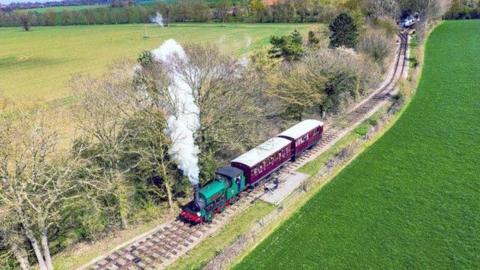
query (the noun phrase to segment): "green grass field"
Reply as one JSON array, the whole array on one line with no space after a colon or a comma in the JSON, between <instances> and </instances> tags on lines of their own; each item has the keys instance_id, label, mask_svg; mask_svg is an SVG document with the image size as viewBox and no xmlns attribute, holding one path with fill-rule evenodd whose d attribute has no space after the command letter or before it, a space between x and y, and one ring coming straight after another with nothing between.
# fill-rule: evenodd
<instances>
[{"instance_id":1,"label":"green grass field","mask_svg":"<svg viewBox=\"0 0 480 270\"><path fill-rule=\"evenodd\" d=\"M395 126L363 153L290 219L282 225L239 264L235 269L480 269L480 45L480 21L446 22L438 27L432 34L427 44L424 70L417 94Z\"/></svg>"},{"instance_id":2,"label":"green grass field","mask_svg":"<svg viewBox=\"0 0 480 270\"><path fill-rule=\"evenodd\" d=\"M252 49L267 45L271 35L278 34L286 34L298 28L304 34L313 26L305 24L300 25L288 24L177 24L164 29L151 24L146 27L149 38L144 39L145 25L70 26L62 27L34 27L31 32L25 32L18 28L0 28L0 94L25 102L45 102L70 96L68 82L74 73L85 73L98 75L106 71L108 65L121 58L135 59L141 51L158 47L166 39L173 38L181 42L215 43L225 52L240 56Z\"/></svg>"}]
</instances>

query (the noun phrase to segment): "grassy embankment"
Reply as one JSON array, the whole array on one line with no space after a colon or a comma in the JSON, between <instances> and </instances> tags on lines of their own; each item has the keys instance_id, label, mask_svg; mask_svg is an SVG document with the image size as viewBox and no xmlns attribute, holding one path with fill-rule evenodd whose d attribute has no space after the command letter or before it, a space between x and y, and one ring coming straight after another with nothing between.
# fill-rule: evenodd
<instances>
[{"instance_id":1,"label":"grassy embankment","mask_svg":"<svg viewBox=\"0 0 480 270\"><path fill-rule=\"evenodd\" d=\"M31 32L25 32L18 28L0 28L0 94L20 102L32 104L66 98L70 95L68 83L74 73L86 73L98 76L107 70L109 64L120 58L135 59L141 51L158 47L164 40L172 38L182 42L212 43L217 45L222 51L240 56L252 49L267 45L271 35L278 34L286 34L298 28L304 35L311 28L311 24L298 25L294 24L177 24L164 29L151 24L146 27L149 38L144 38L145 29L144 25L71 26L61 27L34 27Z\"/></svg>"},{"instance_id":2,"label":"grassy embankment","mask_svg":"<svg viewBox=\"0 0 480 270\"><path fill-rule=\"evenodd\" d=\"M428 42L424 69L417 94L395 126L373 145L365 151L289 220L283 224L238 265L236 269L346 268L362 269L409 268L429 269L447 268L480 269L480 196L479 163L480 143L480 89L478 85L480 43L480 21L463 22L445 22L434 31Z\"/></svg>"}]
</instances>

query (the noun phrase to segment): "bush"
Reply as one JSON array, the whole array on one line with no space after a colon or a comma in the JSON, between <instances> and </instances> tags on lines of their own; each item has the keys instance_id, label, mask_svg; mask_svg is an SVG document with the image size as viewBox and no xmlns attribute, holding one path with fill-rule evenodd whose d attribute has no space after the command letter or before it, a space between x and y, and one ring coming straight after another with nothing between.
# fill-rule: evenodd
<instances>
[{"instance_id":1,"label":"bush","mask_svg":"<svg viewBox=\"0 0 480 270\"><path fill-rule=\"evenodd\" d=\"M365 123L361 125L355 129L355 133L361 137L363 137L367 135L369 131L370 127L370 125L366 123Z\"/></svg>"},{"instance_id":2,"label":"bush","mask_svg":"<svg viewBox=\"0 0 480 270\"><path fill-rule=\"evenodd\" d=\"M391 37L396 36L398 29L398 27L396 23L393 19L389 18L376 18L373 23L374 25L375 26L379 28L385 30L389 37Z\"/></svg>"},{"instance_id":3,"label":"bush","mask_svg":"<svg viewBox=\"0 0 480 270\"><path fill-rule=\"evenodd\" d=\"M415 69L416 68L417 68L419 64L418 59L414 56L412 56L408 58L408 60L410 67Z\"/></svg>"},{"instance_id":4,"label":"bush","mask_svg":"<svg viewBox=\"0 0 480 270\"><path fill-rule=\"evenodd\" d=\"M328 26L331 32L330 41L330 46L334 48L344 46L348 48L353 48L356 46L358 37L358 31L353 18L346 13L342 13L335 18L335 20Z\"/></svg>"},{"instance_id":5,"label":"bush","mask_svg":"<svg viewBox=\"0 0 480 270\"><path fill-rule=\"evenodd\" d=\"M287 36L272 36L270 42L272 44L272 48L269 51L269 55L273 58L279 58L281 57L288 61L297 60L304 54L303 43L303 39L299 32L296 30Z\"/></svg>"},{"instance_id":6,"label":"bush","mask_svg":"<svg viewBox=\"0 0 480 270\"><path fill-rule=\"evenodd\" d=\"M385 31L381 30L367 30L360 38L357 48L359 51L369 56L375 62L383 66L385 60L393 51L394 45L393 40L388 38Z\"/></svg>"},{"instance_id":7,"label":"bush","mask_svg":"<svg viewBox=\"0 0 480 270\"><path fill-rule=\"evenodd\" d=\"M378 67L370 61L348 50L334 49L319 49L308 53L303 60L311 73L313 77L327 79L323 84L311 80L319 85L314 87L324 90L325 98L319 112L335 113L340 111L353 100L357 97L363 94L377 84L380 78Z\"/></svg>"}]
</instances>

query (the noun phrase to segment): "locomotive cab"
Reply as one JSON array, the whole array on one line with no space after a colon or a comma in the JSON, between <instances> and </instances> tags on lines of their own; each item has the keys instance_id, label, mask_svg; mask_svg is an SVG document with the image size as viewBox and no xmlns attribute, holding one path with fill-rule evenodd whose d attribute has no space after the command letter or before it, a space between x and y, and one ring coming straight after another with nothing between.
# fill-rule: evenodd
<instances>
[{"instance_id":1,"label":"locomotive cab","mask_svg":"<svg viewBox=\"0 0 480 270\"><path fill-rule=\"evenodd\" d=\"M225 181L228 187L227 194L227 198L228 200L235 196L239 193L245 189L245 179L243 171L237 168L228 166L229 167L225 167L219 168L216 172L216 177L217 181Z\"/></svg>"},{"instance_id":2,"label":"locomotive cab","mask_svg":"<svg viewBox=\"0 0 480 270\"><path fill-rule=\"evenodd\" d=\"M235 202L239 193L245 189L245 178L242 171L236 168L230 167L224 167L217 170L215 179L200 189L196 186L194 187L195 191L195 196L194 200L185 206L180 216L184 220L196 224L204 222L211 222L215 213L222 212L226 206Z\"/></svg>"}]
</instances>

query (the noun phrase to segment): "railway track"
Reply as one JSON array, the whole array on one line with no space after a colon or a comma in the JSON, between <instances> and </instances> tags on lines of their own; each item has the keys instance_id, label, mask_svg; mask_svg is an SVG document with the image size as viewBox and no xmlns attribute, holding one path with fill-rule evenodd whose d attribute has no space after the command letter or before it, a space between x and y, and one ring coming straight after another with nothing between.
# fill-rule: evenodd
<instances>
[{"instance_id":1,"label":"railway track","mask_svg":"<svg viewBox=\"0 0 480 270\"><path fill-rule=\"evenodd\" d=\"M240 199L221 213L217 215L212 223L193 226L177 220L173 221L158 228L144 236L113 251L107 255L80 269L98 270L102 269L115 270L136 270L165 268L179 257L194 247L207 237L219 229L234 216L247 208L263 194L262 185L248 192L242 193ZM390 80L355 107L350 110L344 118L347 123L347 127L333 124L326 129L320 143L294 162L290 163L279 172L279 179L287 178L290 172L299 168L325 151L332 145L370 116L380 107L389 100L399 78L403 76L406 63L406 54L408 46L408 33L399 33L400 43L393 72Z\"/></svg>"}]
</instances>

